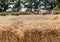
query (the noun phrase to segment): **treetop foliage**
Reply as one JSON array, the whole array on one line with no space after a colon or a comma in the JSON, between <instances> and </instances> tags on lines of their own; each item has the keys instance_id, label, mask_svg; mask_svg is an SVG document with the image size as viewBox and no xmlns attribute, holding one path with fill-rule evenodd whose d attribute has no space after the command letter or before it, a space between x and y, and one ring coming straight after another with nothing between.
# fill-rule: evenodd
<instances>
[{"instance_id":1,"label":"treetop foliage","mask_svg":"<svg viewBox=\"0 0 60 42\"><path fill-rule=\"evenodd\" d=\"M41 10L42 8L43 10L59 10L60 9L60 0L0 0L0 9L1 11L5 11L8 10L10 8L8 7L12 3L12 4L15 4L14 7L12 8L13 11L18 11L21 10L22 8L26 8L27 11L31 11L32 12L36 10ZM14 10L15 8L16 10ZM12 2L13 2L13 3ZM24 6L24 7L23 7Z\"/></svg>"}]
</instances>

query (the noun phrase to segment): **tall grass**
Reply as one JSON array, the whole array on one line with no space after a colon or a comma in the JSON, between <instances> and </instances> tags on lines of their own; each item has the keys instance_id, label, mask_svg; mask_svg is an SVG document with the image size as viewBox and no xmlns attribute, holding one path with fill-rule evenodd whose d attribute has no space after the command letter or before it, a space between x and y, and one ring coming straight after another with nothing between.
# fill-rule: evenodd
<instances>
[{"instance_id":1,"label":"tall grass","mask_svg":"<svg viewBox=\"0 0 60 42\"><path fill-rule=\"evenodd\" d=\"M24 22L20 22L16 21L18 22L12 22L14 23L8 26L3 24L3 27L0 23L0 42L60 42L60 22L54 21L34 21Z\"/></svg>"}]
</instances>

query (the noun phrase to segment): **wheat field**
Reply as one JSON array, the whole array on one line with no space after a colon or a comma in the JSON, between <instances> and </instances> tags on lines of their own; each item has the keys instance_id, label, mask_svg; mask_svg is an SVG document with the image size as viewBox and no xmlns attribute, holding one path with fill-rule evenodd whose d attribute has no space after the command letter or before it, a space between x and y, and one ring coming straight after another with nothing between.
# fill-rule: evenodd
<instances>
[{"instance_id":1,"label":"wheat field","mask_svg":"<svg viewBox=\"0 0 60 42\"><path fill-rule=\"evenodd\" d=\"M58 15L22 15L18 16L0 16L0 42L60 42L60 16Z\"/></svg>"}]
</instances>

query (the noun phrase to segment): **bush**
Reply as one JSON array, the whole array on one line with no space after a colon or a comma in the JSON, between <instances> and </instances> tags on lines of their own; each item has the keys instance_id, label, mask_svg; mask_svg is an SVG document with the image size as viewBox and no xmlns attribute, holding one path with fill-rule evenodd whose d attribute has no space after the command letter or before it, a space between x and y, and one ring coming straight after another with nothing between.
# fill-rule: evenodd
<instances>
[{"instance_id":1,"label":"bush","mask_svg":"<svg viewBox=\"0 0 60 42\"><path fill-rule=\"evenodd\" d=\"M59 7L57 5L52 9L55 10L59 10Z\"/></svg>"}]
</instances>

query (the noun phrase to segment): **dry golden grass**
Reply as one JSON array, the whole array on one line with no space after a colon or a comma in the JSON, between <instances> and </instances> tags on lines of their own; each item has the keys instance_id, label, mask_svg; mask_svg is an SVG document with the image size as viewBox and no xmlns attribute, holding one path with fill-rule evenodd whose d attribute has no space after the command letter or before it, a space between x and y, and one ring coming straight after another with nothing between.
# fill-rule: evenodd
<instances>
[{"instance_id":1,"label":"dry golden grass","mask_svg":"<svg viewBox=\"0 0 60 42\"><path fill-rule=\"evenodd\" d=\"M39 12L39 15L43 15L52 14L50 13L52 12L47 10L43 12Z\"/></svg>"},{"instance_id":2,"label":"dry golden grass","mask_svg":"<svg viewBox=\"0 0 60 42\"><path fill-rule=\"evenodd\" d=\"M51 14L56 15L60 14L60 11L52 11Z\"/></svg>"},{"instance_id":3,"label":"dry golden grass","mask_svg":"<svg viewBox=\"0 0 60 42\"><path fill-rule=\"evenodd\" d=\"M0 42L60 42L60 20L51 20L41 21L35 20L37 21L9 21L12 23L7 22L9 23L5 22L7 23L0 23Z\"/></svg>"},{"instance_id":4,"label":"dry golden grass","mask_svg":"<svg viewBox=\"0 0 60 42\"><path fill-rule=\"evenodd\" d=\"M35 12L32 14L36 15L39 15L39 12Z\"/></svg>"},{"instance_id":5,"label":"dry golden grass","mask_svg":"<svg viewBox=\"0 0 60 42\"><path fill-rule=\"evenodd\" d=\"M13 12L9 13L5 12L0 12L0 16L12 15L16 16L23 15L31 15L31 12Z\"/></svg>"},{"instance_id":6,"label":"dry golden grass","mask_svg":"<svg viewBox=\"0 0 60 42\"><path fill-rule=\"evenodd\" d=\"M16 15L14 16L23 15L30 15L32 13L28 12L12 12L11 15Z\"/></svg>"},{"instance_id":7,"label":"dry golden grass","mask_svg":"<svg viewBox=\"0 0 60 42\"><path fill-rule=\"evenodd\" d=\"M0 12L0 16L5 16L9 14L6 12Z\"/></svg>"},{"instance_id":8,"label":"dry golden grass","mask_svg":"<svg viewBox=\"0 0 60 42\"><path fill-rule=\"evenodd\" d=\"M14 16L25 15L34 15L32 14L37 15L55 15L60 14L60 12L59 11L55 12L57 11L52 11L52 12L47 10L43 12L39 11L35 11L34 13L30 12L9 12L11 13L5 12L0 12L0 16L12 15Z\"/></svg>"},{"instance_id":9,"label":"dry golden grass","mask_svg":"<svg viewBox=\"0 0 60 42\"><path fill-rule=\"evenodd\" d=\"M60 16L57 15L53 15L55 16L52 16L48 19L53 20L59 19L57 18Z\"/></svg>"}]
</instances>

